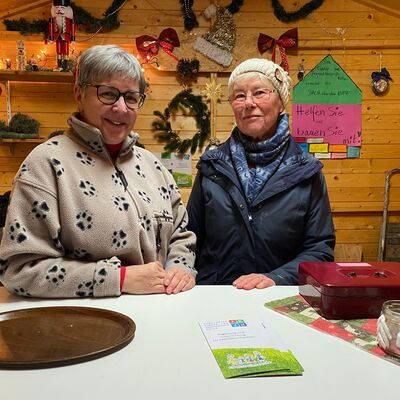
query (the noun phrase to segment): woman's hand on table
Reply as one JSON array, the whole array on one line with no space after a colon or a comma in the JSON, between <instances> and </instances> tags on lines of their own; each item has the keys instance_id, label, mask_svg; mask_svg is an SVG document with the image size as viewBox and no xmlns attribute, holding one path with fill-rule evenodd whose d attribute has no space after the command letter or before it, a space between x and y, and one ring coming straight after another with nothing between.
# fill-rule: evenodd
<instances>
[{"instance_id":1,"label":"woman's hand on table","mask_svg":"<svg viewBox=\"0 0 400 400\"><path fill-rule=\"evenodd\" d=\"M261 289L276 285L274 281L262 274L253 273L251 274L241 276L233 282L233 286L239 289L243 289L248 290L255 289L253 288Z\"/></svg>"},{"instance_id":2,"label":"woman's hand on table","mask_svg":"<svg viewBox=\"0 0 400 400\"><path fill-rule=\"evenodd\" d=\"M126 269L125 278L123 283L122 292L133 294L142 294L165 293L167 288L164 285L164 281L166 274L161 263L157 261L141 265L135 265L127 266Z\"/></svg>"},{"instance_id":3,"label":"woman's hand on table","mask_svg":"<svg viewBox=\"0 0 400 400\"><path fill-rule=\"evenodd\" d=\"M166 270L165 275L164 281L165 291L166 294L175 294L186 291L192 289L195 285L195 278L185 270L181 268L175 267L171 267Z\"/></svg>"}]
</instances>

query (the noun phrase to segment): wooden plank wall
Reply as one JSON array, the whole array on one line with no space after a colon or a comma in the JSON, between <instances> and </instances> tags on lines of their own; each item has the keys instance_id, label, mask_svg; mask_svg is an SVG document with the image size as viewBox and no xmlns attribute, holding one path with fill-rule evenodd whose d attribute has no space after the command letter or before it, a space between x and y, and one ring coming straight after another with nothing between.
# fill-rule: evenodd
<instances>
[{"instance_id":1,"label":"wooden plank wall","mask_svg":"<svg viewBox=\"0 0 400 400\"><path fill-rule=\"evenodd\" d=\"M234 61L229 68L223 68L195 52L192 47L195 37L207 31L211 24L201 13L212 0L196 0L193 7L201 25L190 33L184 30L179 2L175 0L128 0L120 12L121 28L107 34L99 33L94 37L78 32L75 54L92 45L115 43L136 54L135 37L144 34L158 36L162 29L172 26L178 33L182 45L174 50L176 57L199 58L202 72L193 87L194 93L199 93L213 76L222 86L223 96L211 117L216 129L212 134L222 140L227 138L233 125L233 115L227 100L227 81L232 68L247 57L260 57L257 48L257 39L260 32L276 37L293 27L299 27L299 47L297 51L288 53L291 77L297 83L297 67L301 62L308 73L326 54L331 54L363 92L362 121L363 125L361 157L357 159L323 161L333 211L338 243L362 245L364 261L374 261L377 256L383 204L385 174L390 169L400 167L400 106L400 26L398 18L371 9L356 2L344 0L327 0L321 7L306 18L293 23L283 23L275 17L269 0L246 0L239 13L233 17L237 26L237 44L234 51ZM45 137L52 131L66 127L66 116L75 109L72 93L72 84L13 82L11 86L13 112L25 112L41 122L40 137ZM163 110L172 97L183 89L175 77L176 62L162 51L159 56L161 71L151 66L145 66L146 77L150 85L146 102L135 127L141 135L141 141L150 151L161 151L163 146L155 141L151 126L154 110ZM0 30L0 62L6 58L16 59L16 39L25 39L27 56L39 54L44 49L49 56L48 65L54 64L54 45L44 44L40 35L22 37L17 33L7 32L1 23ZM11 146L0 145L0 193L11 188L13 176L24 158L35 144L18 144ZM387 96L375 97L370 88L371 72L380 70L384 65L395 79ZM390 209L394 219L399 218L400 202L400 177L395 177L392 181ZM77 4L99 18L110 4L111 0L98 0L95 7L92 0L76 0ZM191 137L195 129L195 120L177 115L173 122L173 128L182 131L183 136ZM22 13L26 19L48 18L51 9L47 6ZM309 1L280 0L287 11L294 11ZM0 99L0 119L6 119L4 89ZM182 193L186 201L191 190L183 188ZM198 153L193 159L193 167L198 159ZM268 52L261 57L270 57ZM223 6L229 3L220 1Z\"/></svg>"}]
</instances>

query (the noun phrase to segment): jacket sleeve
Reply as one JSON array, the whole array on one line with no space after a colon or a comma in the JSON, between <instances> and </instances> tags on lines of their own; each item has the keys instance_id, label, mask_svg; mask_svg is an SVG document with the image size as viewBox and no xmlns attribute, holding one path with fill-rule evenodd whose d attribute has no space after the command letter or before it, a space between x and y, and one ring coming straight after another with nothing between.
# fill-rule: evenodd
<instances>
[{"instance_id":1,"label":"jacket sleeve","mask_svg":"<svg viewBox=\"0 0 400 400\"><path fill-rule=\"evenodd\" d=\"M195 252L196 236L188 227L188 213L182 201L181 194L171 174L165 169L166 178L168 182L168 186L172 188L171 193L171 202L173 218L173 228L167 251L167 257L165 265L165 269L172 267L177 267L182 268L195 277L197 272L194 266L195 260Z\"/></svg>"},{"instance_id":2,"label":"jacket sleeve","mask_svg":"<svg viewBox=\"0 0 400 400\"><path fill-rule=\"evenodd\" d=\"M328 262L334 260L335 233L332 218L330 205L325 180L323 174L320 172L314 176L312 183L312 188L309 201L308 211L306 217L302 247L295 258L280 267L265 275L274 280L277 285L298 285L298 267L300 262L310 261L321 262Z\"/></svg>"},{"instance_id":3,"label":"jacket sleeve","mask_svg":"<svg viewBox=\"0 0 400 400\"><path fill-rule=\"evenodd\" d=\"M14 184L0 248L0 280L8 290L19 295L37 297L62 298L94 296L98 297L107 296L116 296L120 294L119 281L119 271L120 261L114 257L109 260L87 261L66 257L66 252L61 239L60 208L56 195L51 189L51 176L47 175L40 186L22 178L18 178Z\"/></svg>"},{"instance_id":4,"label":"jacket sleeve","mask_svg":"<svg viewBox=\"0 0 400 400\"><path fill-rule=\"evenodd\" d=\"M188 210L189 220L188 229L192 231L196 234L197 239L196 246L196 252L197 256L199 255L204 241L205 235L205 225L204 202L202 190L202 176L199 171L196 176L194 184L192 188L188 203Z\"/></svg>"}]
</instances>

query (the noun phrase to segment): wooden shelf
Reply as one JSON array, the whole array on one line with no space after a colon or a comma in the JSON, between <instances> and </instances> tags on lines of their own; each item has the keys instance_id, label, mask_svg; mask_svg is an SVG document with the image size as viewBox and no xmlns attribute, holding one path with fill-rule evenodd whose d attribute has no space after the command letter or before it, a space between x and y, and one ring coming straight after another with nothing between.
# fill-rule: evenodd
<instances>
[{"instance_id":1,"label":"wooden shelf","mask_svg":"<svg viewBox=\"0 0 400 400\"><path fill-rule=\"evenodd\" d=\"M50 82L73 83L74 81L74 75L70 72L53 72L37 71L33 72L12 70L6 70L2 69L4 70L0 70L0 81L14 81L37 82Z\"/></svg>"},{"instance_id":2,"label":"wooden shelf","mask_svg":"<svg viewBox=\"0 0 400 400\"><path fill-rule=\"evenodd\" d=\"M4 138L4 139L0 137L0 144L5 143L18 143L16 142L25 143L41 143L45 141L46 140L48 139L43 138L20 138L22 139L14 138Z\"/></svg>"},{"instance_id":3,"label":"wooden shelf","mask_svg":"<svg viewBox=\"0 0 400 400\"><path fill-rule=\"evenodd\" d=\"M38 144L42 143L48 139L44 138L25 138L27 139L20 138L22 139L14 138L0 138L0 146L6 146L8 147L11 154L13 154L15 150L15 146L19 143L27 143Z\"/></svg>"}]
</instances>

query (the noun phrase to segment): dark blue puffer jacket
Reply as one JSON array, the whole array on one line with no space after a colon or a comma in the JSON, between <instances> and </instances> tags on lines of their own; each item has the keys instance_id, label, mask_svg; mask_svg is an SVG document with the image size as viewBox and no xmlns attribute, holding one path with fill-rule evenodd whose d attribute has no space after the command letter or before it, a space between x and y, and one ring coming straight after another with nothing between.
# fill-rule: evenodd
<instances>
[{"instance_id":1,"label":"dark blue puffer jacket","mask_svg":"<svg viewBox=\"0 0 400 400\"><path fill-rule=\"evenodd\" d=\"M197 255L196 264L198 284L229 284L242 275L253 273L262 273L274 280L279 285L298 285L298 266L300 261L332 261L335 242L335 236L329 201L321 164L317 159L303 152L291 137L283 162L286 166L279 169L269 180L252 203L248 204L231 160L229 140L216 149L205 151L197 165L198 173L188 202L189 222L188 228L197 234Z\"/></svg>"}]
</instances>

